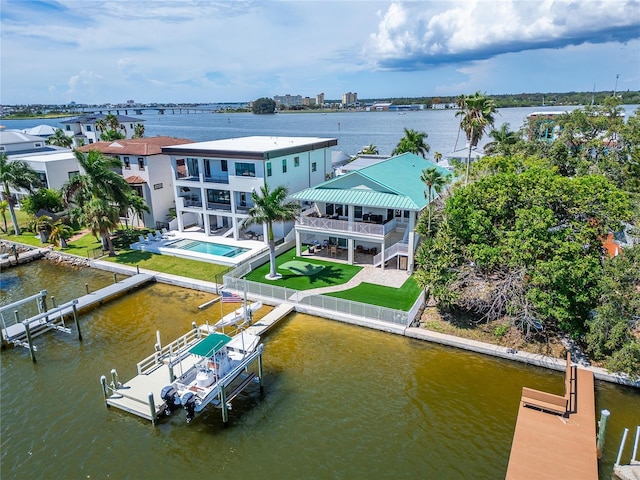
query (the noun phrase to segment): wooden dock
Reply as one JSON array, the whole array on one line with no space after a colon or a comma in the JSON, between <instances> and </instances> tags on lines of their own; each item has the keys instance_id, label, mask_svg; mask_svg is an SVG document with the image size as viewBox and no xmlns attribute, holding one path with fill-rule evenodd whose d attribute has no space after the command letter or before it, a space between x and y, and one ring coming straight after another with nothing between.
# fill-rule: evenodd
<instances>
[{"instance_id":1,"label":"wooden dock","mask_svg":"<svg viewBox=\"0 0 640 480\"><path fill-rule=\"evenodd\" d=\"M254 335L261 336L269 330L283 318L294 310L294 305L286 302L279 305L261 319L257 321L246 329L246 332Z\"/></svg>"},{"instance_id":2,"label":"wooden dock","mask_svg":"<svg viewBox=\"0 0 640 480\"><path fill-rule=\"evenodd\" d=\"M551 406L547 408L544 403L536 409L536 399L525 400L524 393L519 409L506 476L506 480L543 480L547 479L582 480L598 480L598 466L596 436L594 377L592 372L568 364L564 398L558 394L554 397L567 399L567 412L563 415L551 412L557 406L550 401ZM538 397L544 400L543 396Z\"/></svg>"},{"instance_id":3,"label":"wooden dock","mask_svg":"<svg viewBox=\"0 0 640 480\"><path fill-rule=\"evenodd\" d=\"M154 276L147 274L137 274L91 293L85 295L73 301L39 314L30 318L10 324L4 318L2 332L2 338L8 342L18 345L24 345L27 339L27 335L25 326L27 323L34 335L52 329L60 329L60 325L64 326L63 318L73 315L74 305L77 312L94 307L116 296L153 280Z\"/></svg>"}]
</instances>

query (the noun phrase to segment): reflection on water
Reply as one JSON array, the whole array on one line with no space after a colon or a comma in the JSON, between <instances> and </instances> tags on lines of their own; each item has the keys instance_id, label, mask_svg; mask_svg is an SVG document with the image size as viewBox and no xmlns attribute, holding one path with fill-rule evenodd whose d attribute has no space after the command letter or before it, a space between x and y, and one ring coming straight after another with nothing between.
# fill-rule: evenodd
<instances>
[{"instance_id":1,"label":"reflection on water","mask_svg":"<svg viewBox=\"0 0 640 480\"><path fill-rule=\"evenodd\" d=\"M219 304L200 311L197 307L211 298L209 294L154 284L81 316L84 341L55 331L38 338L38 363L32 365L27 349L9 349L2 352L1 452L2 478L175 478L179 476L245 478L388 478L491 479L504 478L522 385L561 393L563 374L482 356L300 314L292 314L265 338L265 394L261 397L257 385L250 388L233 402L229 428L223 428L218 409L208 409L187 425L182 411L162 420L157 427L137 417L105 407L98 378L116 367L123 382L135 374L135 364L153 351L157 329L165 343L186 332L193 321L202 323L220 318ZM622 427L638 424L638 391L598 383L598 407L612 410L604 461L610 466L614 461ZM33 266L20 267L22 281L34 286L22 292L2 291L3 299L33 293L49 285L52 290L73 282L81 294L87 281L107 284L114 280L109 273L61 270L38 261L39 273L27 273Z\"/></svg>"}]
</instances>

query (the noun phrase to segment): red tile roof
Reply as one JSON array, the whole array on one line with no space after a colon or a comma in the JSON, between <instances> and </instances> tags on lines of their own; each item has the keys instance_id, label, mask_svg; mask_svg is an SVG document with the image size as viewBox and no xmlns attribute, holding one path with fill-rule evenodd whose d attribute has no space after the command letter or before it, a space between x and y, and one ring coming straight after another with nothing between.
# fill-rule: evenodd
<instances>
[{"instance_id":1,"label":"red tile roof","mask_svg":"<svg viewBox=\"0 0 640 480\"><path fill-rule=\"evenodd\" d=\"M163 136L155 137L117 140L111 141L102 141L80 147L76 149L83 152L95 150L105 154L120 155L145 156L162 154L162 147L175 145L179 145L193 143L193 140Z\"/></svg>"},{"instance_id":2,"label":"red tile roof","mask_svg":"<svg viewBox=\"0 0 640 480\"><path fill-rule=\"evenodd\" d=\"M139 184L146 183L146 180L143 178L139 176L135 175L127 177L124 179L130 184Z\"/></svg>"}]
</instances>

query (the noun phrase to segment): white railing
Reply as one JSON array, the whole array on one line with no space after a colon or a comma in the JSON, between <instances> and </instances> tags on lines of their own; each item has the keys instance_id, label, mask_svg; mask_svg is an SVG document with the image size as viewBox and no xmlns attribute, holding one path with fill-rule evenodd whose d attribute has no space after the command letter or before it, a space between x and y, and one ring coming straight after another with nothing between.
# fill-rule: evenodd
<instances>
[{"instance_id":1,"label":"white railing","mask_svg":"<svg viewBox=\"0 0 640 480\"><path fill-rule=\"evenodd\" d=\"M408 254L408 243L399 242L384 250L384 257L385 261L393 257L398 254ZM381 264L383 256L383 251L374 256L373 261L373 265L376 266Z\"/></svg>"},{"instance_id":2,"label":"white railing","mask_svg":"<svg viewBox=\"0 0 640 480\"><path fill-rule=\"evenodd\" d=\"M381 237L395 229L396 223L394 219L384 224L378 224L359 222L353 222L342 220L332 219L321 217L301 216L297 222L297 224L324 231L346 232L370 236L376 236Z\"/></svg>"},{"instance_id":3,"label":"white railing","mask_svg":"<svg viewBox=\"0 0 640 480\"><path fill-rule=\"evenodd\" d=\"M286 302L315 307L333 312L362 317L367 319L390 323L397 325L408 326L413 320L421 303L417 302L409 312L357 302L321 295L303 295L303 292L293 289L249 281L236 277L242 270L236 269L223 277L225 287L240 292L244 291L246 286L247 294L276 300L280 302Z\"/></svg>"},{"instance_id":4,"label":"white railing","mask_svg":"<svg viewBox=\"0 0 640 480\"><path fill-rule=\"evenodd\" d=\"M164 359L177 360L172 358L182 350L184 354L185 348L194 343L205 334L199 329L194 328L187 333L148 356L137 364L137 370L139 375L145 374L153 370L162 364Z\"/></svg>"}]
</instances>

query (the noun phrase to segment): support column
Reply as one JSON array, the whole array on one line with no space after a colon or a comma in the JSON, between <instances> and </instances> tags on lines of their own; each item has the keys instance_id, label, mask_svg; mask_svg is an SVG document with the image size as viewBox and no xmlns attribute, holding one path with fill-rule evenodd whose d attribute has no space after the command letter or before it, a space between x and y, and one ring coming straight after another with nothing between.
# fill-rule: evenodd
<instances>
[{"instance_id":1,"label":"support column","mask_svg":"<svg viewBox=\"0 0 640 480\"><path fill-rule=\"evenodd\" d=\"M349 238L347 243L348 255L348 264L353 265L354 263L354 240L351 238Z\"/></svg>"},{"instance_id":2,"label":"support column","mask_svg":"<svg viewBox=\"0 0 640 480\"><path fill-rule=\"evenodd\" d=\"M300 233L297 229L293 231L295 232L296 251L296 256L299 257L301 256L301 244Z\"/></svg>"},{"instance_id":3,"label":"support column","mask_svg":"<svg viewBox=\"0 0 640 480\"><path fill-rule=\"evenodd\" d=\"M409 273L413 271L414 267L414 257L415 253L414 249L415 243L415 232L416 218L417 212L413 211L409 218L409 226L406 228L409 228L408 243L408 259L407 270Z\"/></svg>"}]
</instances>

